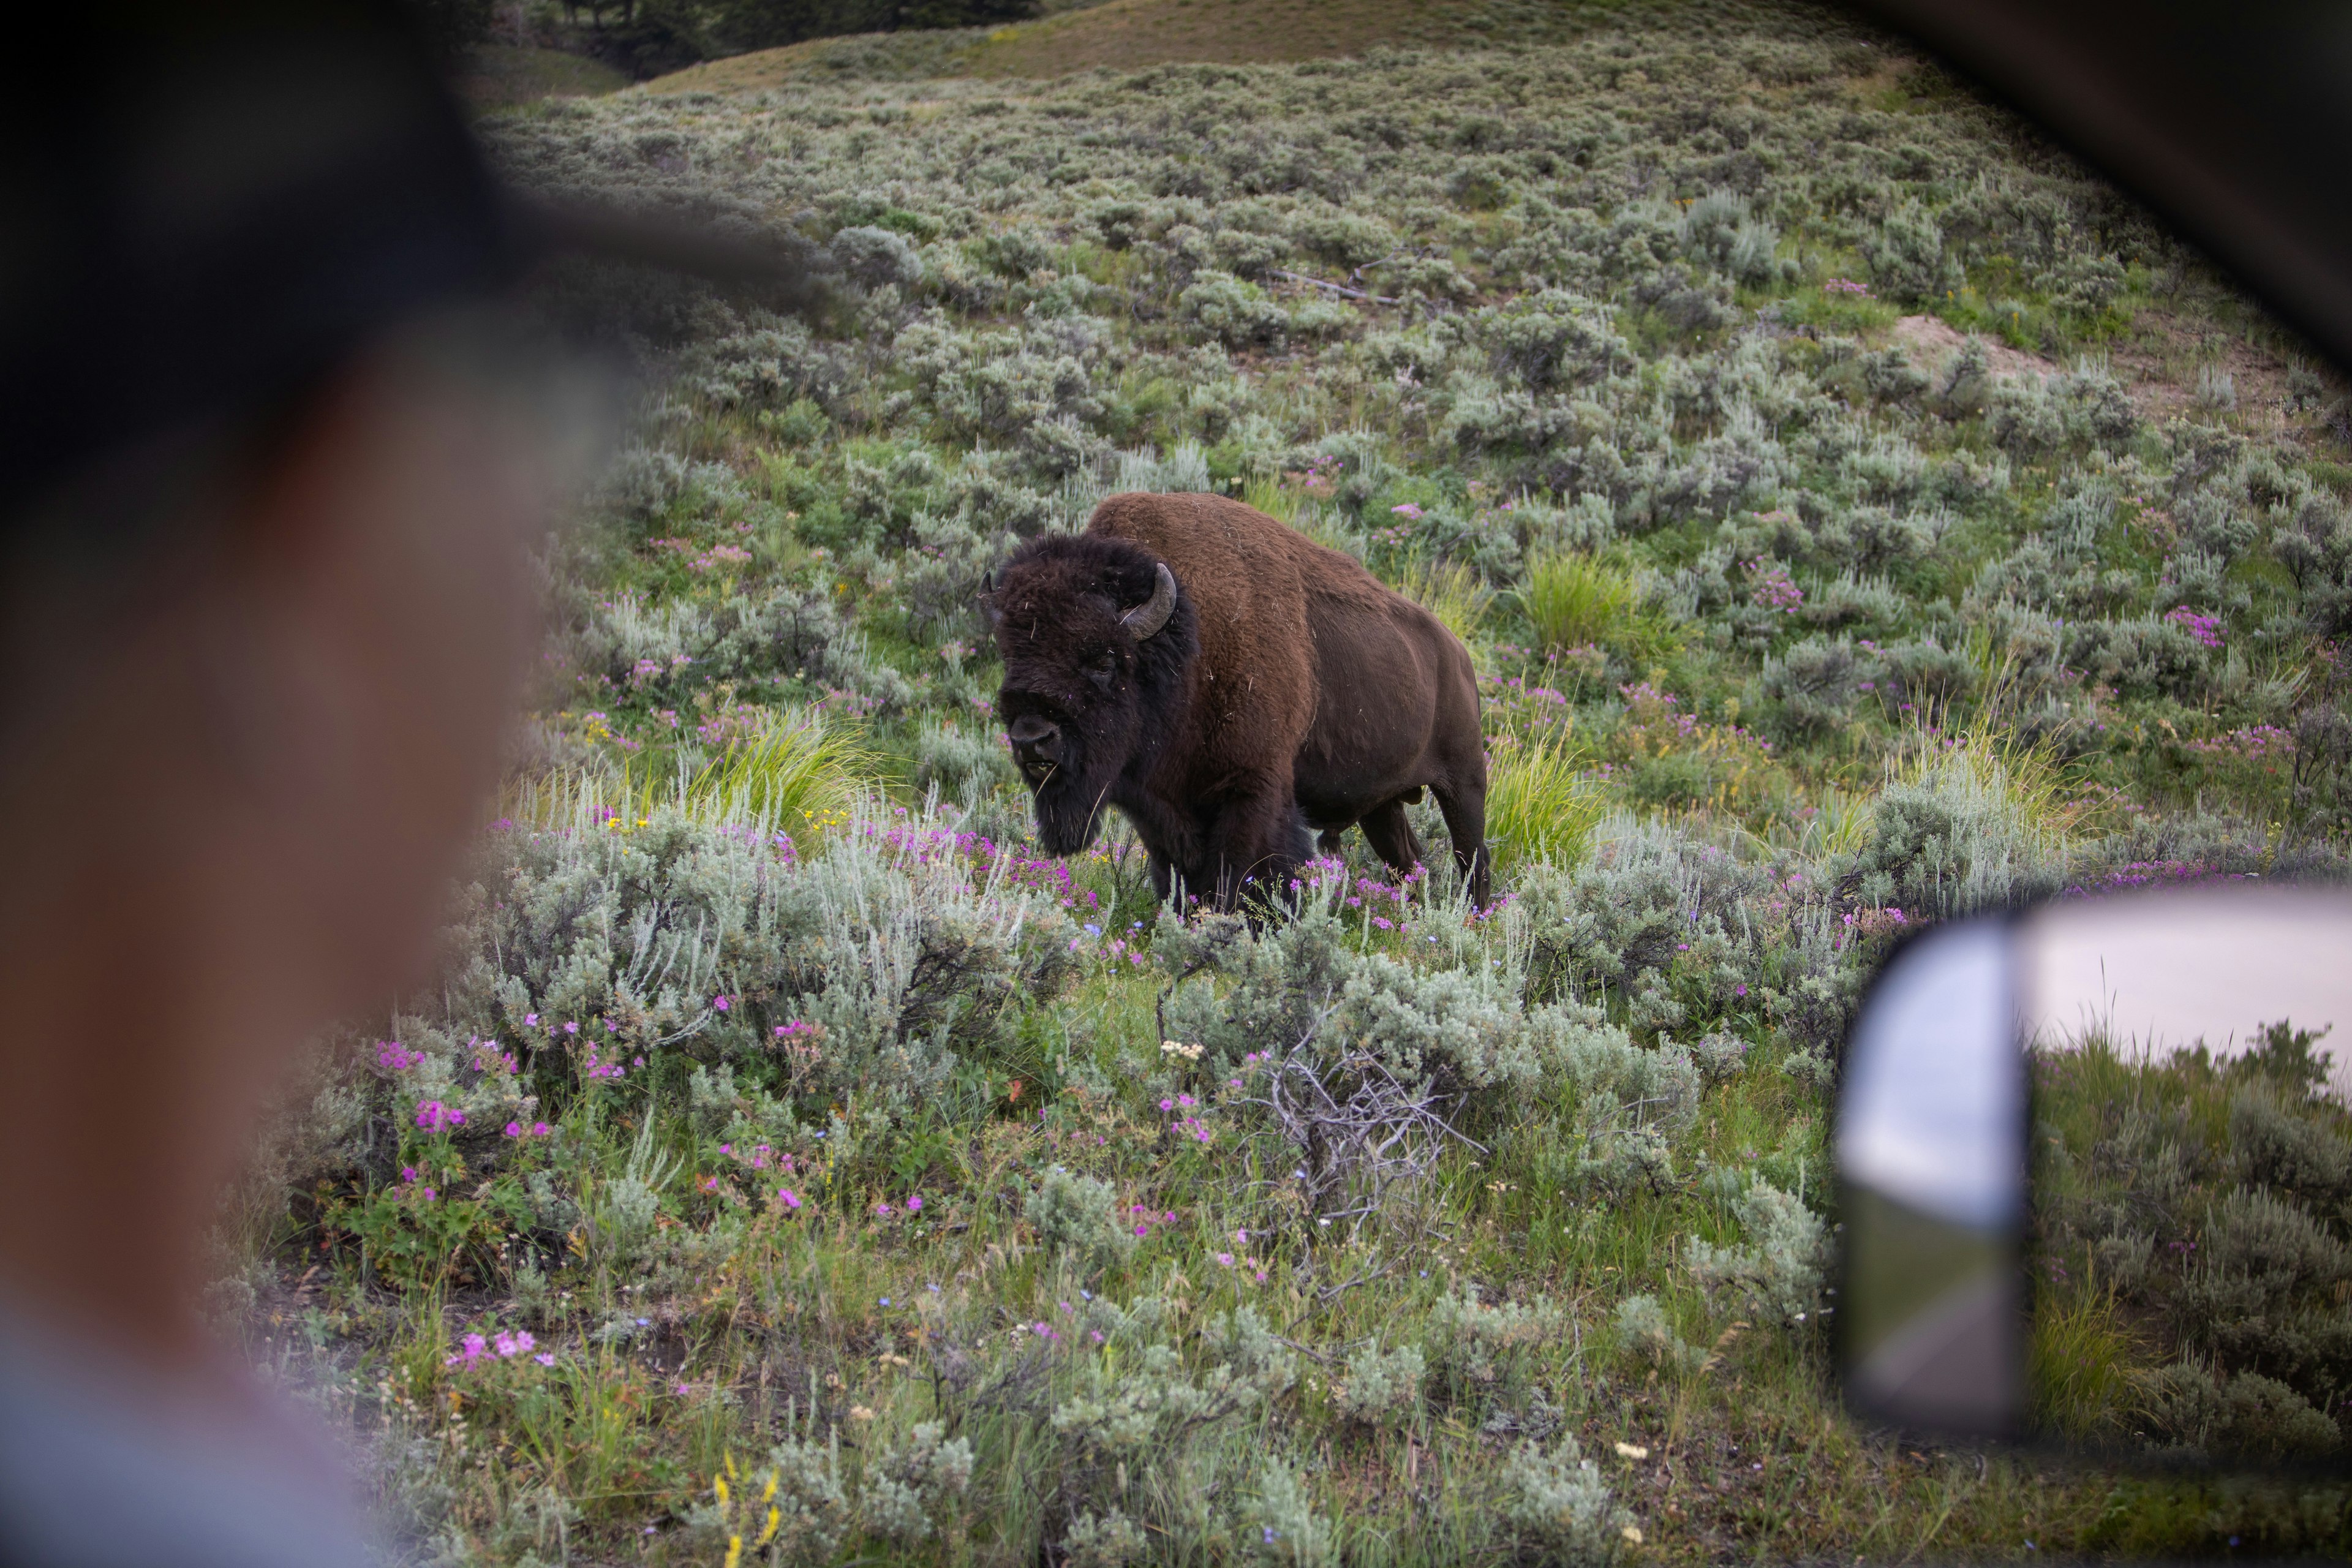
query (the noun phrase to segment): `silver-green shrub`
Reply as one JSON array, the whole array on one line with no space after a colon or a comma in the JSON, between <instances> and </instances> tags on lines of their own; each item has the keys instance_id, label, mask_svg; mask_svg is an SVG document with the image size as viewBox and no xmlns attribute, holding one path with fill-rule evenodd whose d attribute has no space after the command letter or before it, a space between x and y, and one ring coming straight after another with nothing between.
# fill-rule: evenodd
<instances>
[{"instance_id":1,"label":"silver-green shrub","mask_svg":"<svg viewBox=\"0 0 2352 1568\"><path fill-rule=\"evenodd\" d=\"M1315 1511L1296 1470L1281 1458L1266 1458L1259 1473L1255 1497L1244 1521L1244 1544L1257 1561L1299 1568L1320 1568L1333 1560L1336 1543L1330 1524Z\"/></svg>"},{"instance_id":2,"label":"silver-green shrub","mask_svg":"<svg viewBox=\"0 0 2352 1568\"><path fill-rule=\"evenodd\" d=\"M1927 209L1916 201L1906 201L1882 222L1875 232L1864 237L1863 250L1874 283L1895 299L1916 302L1936 297L1958 285L1963 277L1956 259L1948 252L1943 231Z\"/></svg>"},{"instance_id":3,"label":"silver-green shrub","mask_svg":"<svg viewBox=\"0 0 2352 1568\"><path fill-rule=\"evenodd\" d=\"M1047 1248L1069 1256L1085 1269L1097 1269L1125 1255L1134 1247L1135 1236L1118 1220L1116 1191L1107 1183L1057 1167L1046 1173L1024 1199L1023 1213Z\"/></svg>"},{"instance_id":4,"label":"silver-green shrub","mask_svg":"<svg viewBox=\"0 0 2352 1568\"><path fill-rule=\"evenodd\" d=\"M778 1486L771 1505L779 1510L779 1527L768 1550L772 1561L785 1563L820 1563L831 1558L852 1522L852 1510L841 1479L838 1451L833 1445L788 1437L770 1449L766 1463Z\"/></svg>"},{"instance_id":5,"label":"silver-green shrub","mask_svg":"<svg viewBox=\"0 0 2352 1568\"><path fill-rule=\"evenodd\" d=\"M1694 1278L1712 1295L1736 1295L1744 1310L1782 1325L1797 1326L1819 1321L1828 1258L1826 1228L1821 1218L1799 1198L1758 1179L1732 1204L1747 1239L1745 1245L1718 1247L1695 1237L1688 1241L1686 1258Z\"/></svg>"},{"instance_id":6,"label":"silver-green shrub","mask_svg":"<svg viewBox=\"0 0 2352 1568\"><path fill-rule=\"evenodd\" d=\"M1639 1292L1622 1300L1612 1317L1621 1349L1642 1363L1662 1371L1683 1373L1696 1369L1704 1359L1704 1352L1679 1337L1656 1296Z\"/></svg>"},{"instance_id":7,"label":"silver-green shrub","mask_svg":"<svg viewBox=\"0 0 2352 1568\"><path fill-rule=\"evenodd\" d=\"M1570 1315L1560 1304L1540 1296L1526 1300L1483 1301L1475 1287L1441 1297L1426 1318L1422 1349L1426 1361L1426 1385L1433 1401L1442 1407L1464 1409L1479 1417L1495 1409L1518 1409L1537 1394L1537 1363L1570 1333Z\"/></svg>"},{"instance_id":8,"label":"silver-green shrub","mask_svg":"<svg viewBox=\"0 0 2352 1568\"><path fill-rule=\"evenodd\" d=\"M859 1493L859 1509L865 1527L895 1542L910 1544L932 1538L959 1507L971 1484L974 1462L971 1443L964 1437L943 1439L944 1427L937 1422L916 1425L902 1444L892 1447L869 1465Z\"/></svg>"},{"instance_id":9,"label":"silver-green shrub","mask_svg":"<svg viewBox=\"0 0 2352 1568\"><path fill-rule=\"evenodd\" d=\"M1351 1355L1346 1364L1344 1383L1335 1392L1335 1403L1354 1420L1374 1426L1409 1426L1421 1415L1423 1381L1426 1368L1420 1348L1407 1343L1384 1352L1377 1346L1367 1346Z\"/></svg>"},{"instance_id":10,"label":"silver-green shrub","mask_svg":"<svg viewBox=\"0 0 2352 1568\"><path fill-rule=\"evenodd\" d=\"M2333 1455L2343 1447L2343 1435L2336 1422L2284 1383L2257 1373L2242 1371L2223 1377L2203 1366L2184 1361L2138 1376L2135 1391L2146 1412L2145 1418L2166 1445L2201 1455L2226 1456L2233 1461L2289 1461Z\"/></svg>"},{"instance_id":11,"label":"silver-green shrub","mask_svg":"<svg viewBox=\"0 0 2352 1568\"><path fill-rule=\"evenodd\" d=\"M1573 1437L1563 1436L1555 1447L1528 1441L1512 1449L1499 1475L1498 1513L1527 1552L1539 1561L1578 1568L1597 1568L1616 1559L1632 1516L1615 1501L1593 1461L1583 1459Z\"/></svg>"},{"instance_id":12,"label":"silver-green shrub","mask_svg":"<svg viewBox=\"0 0 2352 1568\"><path fill-rule=\"evenodd\" d=\"M1013 996L1054 984L1067 964L1067 916L1043 894L1011 888L958 854L952 826L935 819L859 819L826 837L800 826L806 854L782 831L707 825L689 813L659 807L639 826L592 826L598 806L576 828L505 828L487 835L446 937L449 975L429 1010L394 1017L391 1040L368 1055L367 1097L404 1125L431 1101L464 1117L465 1137L493 1160L518 1152L522 1141L496 1135L510 1121L530 1125L581 1093L628 1094L673 1074L683 1098L717 1130L742 1125L782 1147L793 1129L793 1096L850 1097L886 1118L934 1094L961 1052L989 1047ZM627 1255L651 1230L666 1176L651 1162L636 1162L597 1197L592 1230L608 1250ZM306 1135L311 1160L330 1164L352 1157L348 1096L321 1101L335 1118ZM533 1186L533 1198L551 1225L571 1213L570 1196Z\"/></svg>"},{"instance_id":13,"label":"silver-green shrub","mask_svg":"<svg viewBox=\"0 0 2352 1568\"><path fill-rule=\"evenodd\" d=\"M1203 269L1179 298L1179 310L1190 320L1230 347L1279 342L1290 326L1289 314L1255 285L1222 270Z\"/></svg>"},{"instance_id":14,"label":"silver-green shrub","mask_svg":"<svg viewBox=\"0 0 2352 1568\"><path fill-rule=\"evenodd\" d=\"M1070 1568L1125 1568L1148 1559L1150 1544L1141 1530L1123 1512L1113 1507L1100 1514L1083 1510L1062 1538L1063 1560Z\"/></svg>"}]
</instances>

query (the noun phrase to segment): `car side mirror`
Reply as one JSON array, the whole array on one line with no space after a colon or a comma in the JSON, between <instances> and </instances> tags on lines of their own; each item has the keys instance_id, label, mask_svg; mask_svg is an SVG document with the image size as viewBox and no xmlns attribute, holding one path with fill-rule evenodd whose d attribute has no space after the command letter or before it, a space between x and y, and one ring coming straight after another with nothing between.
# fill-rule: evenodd
<instances>
[{"instance_id":1,"label":"car side mirror","mask_svg":"<svg viewBox=\"0 0 2352 1568\"><path fill-rule=\"evenodd\" d=\"M1848 1401L1863 1417L1944 1440L2023 1439L2118 1454L2237 1464L2352 1458L2352 1069L2320 1042L2352 1017L2352 891L2234 884L2062 902L1937 927L1897 949L1864 998L1851 1035L1834 1140L1843 1237L1838 1338Z\"/></svg>"}]
</instances>

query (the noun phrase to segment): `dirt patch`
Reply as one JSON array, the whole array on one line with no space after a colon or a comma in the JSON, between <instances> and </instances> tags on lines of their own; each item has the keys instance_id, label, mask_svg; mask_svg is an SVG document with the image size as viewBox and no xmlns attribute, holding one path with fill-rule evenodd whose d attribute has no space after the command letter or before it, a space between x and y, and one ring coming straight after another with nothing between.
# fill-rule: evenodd
<instances>
[{"instance_id":1,"label":"dirt patch","mask_svg":"<svg viewBox=\"0 0 2352 1568\"><path fill-rule=\"evenodd\" d=\"M2292 431L2296 423L2287 361L2235 333L2200 325L2165 310L2146 310L2137 317L2131 337L2110 350L2109 363L2144 417L2153 421L2177 416L2213 417L2213 411L2199 402L2200 372L2206 366L2228 377L2241 416L2274 416ZM2342 394L2342 377L2322 373L2330 393Z\"/></svg>"},{"instance_id":2,"label":"dirt patch","mask_svg":"<svg viewBox=\"0 0 2352 1568\"><path fill-rule=\"evenodd\" d=\"M2128 334L2093 352L2094 359L2103 359L2142 420L2158 426L2178 417L2223 422L2248 433L2293 439L2309 447L2343 438L2318 404L2341 406L2348 396L2346 378L2320 365L2310 366L2326 390L2316 403L2306 395L2299 407L2288 359L2227 329L2158 308L2139 312ZM1914 363L1932 374L1940 373L1969 338L1935 316L1908 316L1899 319L1890 336L1907 350ZM2063 367L2048 358L2019 351L1993 337L1981 337L1994 375L2054 374ZM2225 377L2232 401L2219 405L2200 389Z\"/></svg>"},{"instance_id":3,"label":"dirt patch","mask_svg":"<svg viewBox=\"0 0 2352 1568\"><path fill-rule=\"evenodd\" d=\"M1894 340L1905 347L1916 367L1933 374L1940 371L1969 340L1966 336L1940 319L1922 314L1900 318L1893 330ZM1988 358L1988 367L1994 375L2053 374L2061 368L2043 357L2016 350L1996 338L1981 338Z\"/></svg>"}]
</instances>

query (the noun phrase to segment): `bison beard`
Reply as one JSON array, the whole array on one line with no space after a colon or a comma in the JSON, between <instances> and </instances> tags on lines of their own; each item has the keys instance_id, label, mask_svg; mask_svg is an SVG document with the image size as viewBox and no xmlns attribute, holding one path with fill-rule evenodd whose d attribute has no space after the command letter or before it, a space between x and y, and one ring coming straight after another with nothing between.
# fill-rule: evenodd
<instances>
[{"instance_id":1,"label":"bison beard","mask_svg":"<svg viewBox=\"0 0 2352 1568\"><path fill-rule=\"evenodd\" d=\"M1215 495L1129 495L1105 500L1083 535L1036 541L1015 553L986 602L1006 671L997 705L1016 762L1034 794L1040 842L1050 854L1072 855L1093 842L1104 805L1116 805L1134 822L1163 898L1176 885L1226 908L1249 892L1284 888L1321 830L1327 850L1356 822L1391 868L1407 871L1422 855L1403 806L1433 791L1474 900L1486 901L1485 762L1475 679L1465 649L1426 612L1382 586L1358 564L1241 504Z\"/></svg>"}]
</instances>

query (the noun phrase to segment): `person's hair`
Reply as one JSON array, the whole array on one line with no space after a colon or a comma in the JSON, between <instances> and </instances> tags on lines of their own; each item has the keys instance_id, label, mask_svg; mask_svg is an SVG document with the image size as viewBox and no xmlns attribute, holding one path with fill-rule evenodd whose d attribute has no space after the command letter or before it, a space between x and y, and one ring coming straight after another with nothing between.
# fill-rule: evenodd
<instances>
[{"instance_id":1,"label":"person's hair","mask_svg":"<svg viewBox=\"0 0 2352 1568\"><path fill-rule=\"evenodd\" d=\"M9 219L0 261L0 548L22 545L21 533L127 531L109 545L152 538L154 521L176 514L187 476L222 472L310 385L387 325L448 300L502 289L519 268L511 217L405 8L388 0L236 0L197 6L126 0L119 6L67 8L48 43L75 69L39 74L0 101L0 189L8 193ZM35 539L36 552L77 541Z\"/></svg>"}]
</instances>

